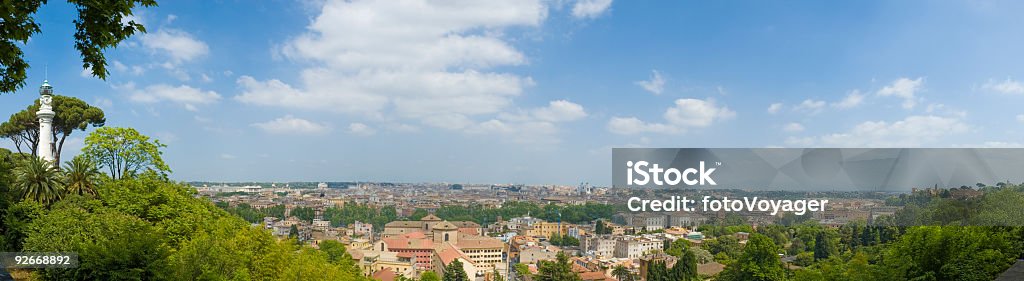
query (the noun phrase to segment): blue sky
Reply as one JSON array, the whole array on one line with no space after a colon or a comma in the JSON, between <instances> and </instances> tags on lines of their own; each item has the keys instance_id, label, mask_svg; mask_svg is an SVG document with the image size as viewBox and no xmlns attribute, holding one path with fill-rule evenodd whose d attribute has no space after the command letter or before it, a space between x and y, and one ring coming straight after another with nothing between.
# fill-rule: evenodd
<instances>
[{"instance_id":1,"label":"blue sky","mask_svg":"<svg viewBox=\"0 0 1024 281\"><path fill-rule=\"evenodd\" d=\"M165 156L178 180L243 181L425 181L554 184L610 183L610 147L1024 147L1024 61L1022 2L1010 1L624 1L601 0L389 1L164 1L159 7L137 11L135 16L149 31L107 52L112 74L105 82L84 74L72 41L74 9L58 1L44 6L36 17L44 30L23 47L31 67L28 86L17 93L1 95L0 112L14 113L32 102L45 72L58 93L75 96L105 109L109 126L131 126L168 144ZM75 133L64 156L75 154L85 134Z\"/></svg>"}]
</instances>

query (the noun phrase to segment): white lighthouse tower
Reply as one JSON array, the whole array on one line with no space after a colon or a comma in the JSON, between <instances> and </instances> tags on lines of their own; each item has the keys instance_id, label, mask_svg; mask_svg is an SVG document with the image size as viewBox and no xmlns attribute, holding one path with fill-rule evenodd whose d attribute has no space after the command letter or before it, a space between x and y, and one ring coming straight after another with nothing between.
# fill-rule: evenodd
<instances>
[{"instance_id":1,"label":"white lighthouse tower","mask_svg":"<svg viewBox=\"0 0 1024 281\"><path fill-rule=\"evenodd\" d=\"M39 121L39 138L37 150L38 156L45 161L55 161L55 155L52 131L52 121L55 114L52 108L52 97L53 91L51 86L44 79L44 83L40 87L40 107L36 114ZM56 163L51 163L52 165L56 165Z\"/></svg>"}]
</instances>

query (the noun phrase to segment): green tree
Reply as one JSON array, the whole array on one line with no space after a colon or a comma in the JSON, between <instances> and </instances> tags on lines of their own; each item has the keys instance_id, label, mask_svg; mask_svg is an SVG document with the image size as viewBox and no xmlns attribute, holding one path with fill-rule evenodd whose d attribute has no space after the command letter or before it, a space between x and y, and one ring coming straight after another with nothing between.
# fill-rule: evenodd
<instances>
[{"instance_id":1,"label":"green tree","mask_svg":"<svg viewBox=\"0 0 1024 281\"><path fill-rule=\"evenodd\" d=\"M906 233L890 246L884 256L884 263L893 271L895 279L907 279L925 276L938 280L993 280L1019 257L1022 251L1020 236L1005 228L968 226L919 226L908 229Z\"/></svg>"},{"instance_id":2,"label":"green tree","mask_svg":"<svg viewBox=\"0 0 1024 281\"><path fill-rule=\"evenodd\" d=\"M98 167L88 158L79 155L66 163L63 171L66 182L65 188L69 194L86 195L96 195L96 187L99 181L100 174Z\"/></svg>"},{"instance_id":3,"label":"green tree","mask_svg":"<svg viewBox=\"0 0 1024 281\"><path fill-rule=\"evenodd\" d=\"M14 171L16 179L14 183L15 187L20 193L24 199L36 201L45 204L49 204L58 200L63 196L64 188L59 170L49 162L35 157L31 157L24 160Z\"/></svg>"},{"instance_id":4,"label":"green tree","mask_svg":"<svg viewBox=\"0 0 1024 281\"><path fill-rule=\"evenodd\" d=\"M34 201L22 201L7 208L4 212L4 219L2 223L2 229L3 247L5 251L21 251L24 240L27 238L29 231L29 225L40 216L44 214L45 207L39 203Z\"/></svg>"},{"instance_id":5,"label":"green tree","mask_svg":"<svg viewBox=\"0 0 1024 281\"><path fill-rule=\"evenodd\" d=\"M614 267L611 273L618 281L627 281L631 280L631 276L632 274L629 269L628 269L624 266L620 264Z\"/></svg>"},{"instance_id":6,"label":"green tree","mask_svg":"<svg viewBox=\"0 0 1024 281\"><path fill-rule=\"evenodd\" d=\"M441 281L441 278L435 272L431 271L425 271L420 275L419 280L420 281Z\"/></svg>"},{"instance_id":7,"label":"green tree","mask_svg":"<svg viewBox=\"0 0 1024 281\"><path fill-rule=\"evenodd\" d=\"M10 139L14 144L16 150L20 153L27 153L32 156L36 156L36 150L38 146L38 135L39 131L38 120L34 112L28 110L24 110L11 115L8 121L0 124L0 136ZM37 105L32 105L37 108Z\"/></svg>"},{"instance_id":8,"label":"green tree","mask_svg":"<svg viewBox=\"0 0 1024 281\"><path fill-rule=\"evenodd\" d=\"M462 263L458 259L454 259L453 261L446 266L444 272L443 281L468 281L470 280L465 271Z\"/></svg>"},{"instance_id":9,"label":"green tree","mask_svg":"<svg viewBox=\"0 0 1024 281\"><path fill-rule=\"evenodd\" d=\"M670 270L669 280L676 281L684 281L699 280L699 275L697 271L697 259L692 251L686 250L678 258L676 262Z\"/></svg>"},{"instance_id":10,"label":"green tree","mask_svg":"<svg viewBox=\"0 0 1024 281\"><path fill-rule=\"evenodd\" d=\"M742 246L737 238L731 235L726 235L717 237L714 239L705 240L702 246L706 248L710 253L714 255L716 261L726 264L739 257L742 252Z\"/></svg>"},{"instance_id":11,"label":"green tree","mask_svg":"<svg viewBox=\"0 0 1024 281\"><path fill-rule=\"evenodd\" d=\"M569 261L569 257L563 252L559 252L556 256L556 261L540 261L538 264L538 273L534 276L533 280L540 281L577 281L581 280L580 276L575 272L572 269L571 263Z\"/></svg>"},{"instance_id":12,"label":"green tree","mask_svg":"<svg viewBox=\"0 0 1024 281\"><path fill-rule=\"evenodd\" d=\"M650 281L668 281L672 280L668 269L664 261L656 261L648 265L645 280Z\"/></svg>"},{"instance_id":13,"label":"green tree","mask_svg":"<svg viewBox=\"0 0 1024 281\"><path fill-rule=\"evenodd\" d=\"M349 271L356 272L360 270L356 262L348 252L344 244L335 240L326 240L319 243L319 248L322 252L327 253L328 261L334 264L336 264Z\"/></svg>"},{"instance_id":14,"label":"green tree","mask_svg":"<svg viewBox=\"0 0 1024 281\"><path fill-rule=\"evenodd\" d=\"M167 146L156 140L152 140L148 137L131 128L103 127L93 132L86 137L83 153L93 161L107 168L112 179L117 179L136 174L143 169L165 174L171 170L161 158L162 153L160 149Z\"/></svg>"},{"instance_id":15,"label":"green tree","mask_svg":"<svg viewBox=\"0 0 1024 281\"><path fill-rule=\"evenodd\" d=\"M288 238L290 239L294 239L299 240L299 232L297 227L298 226L293 224L290 228L289 231Z\"/></svg>"},{"instance_id":16,"label":"green tree","mask_svg":"<svg viewBox=\"0 0 1024 281\"><path fill-rule=\"evenodd\" d=\"M815 237L814 256L815 260L821 260L826 259L835 251L831 239L828 238L825 231L820 231Z\"/></svg>"},{"instance_id":17,"label":"green tree","mask_svg":"<svg viewBox=\"0 0 1024 281\"><path fill-rule=\"evenodd\" d=\"M667 242L669 246L665 249L665 253L677 257L682 257L683 253L688 251L689 246L689 242L684 239L677 239L670 242Z\"/></svg>"},{"instance_id":18,"label":"green tree","mask_svg":"<svg viewBox=\"0 0 1024 281\"><path fill-rule=\"evenodd\" d=\"M524 280L531 275L528 265L521 263L516 263L513 267L519 280Z\"/></svg>"},{"instance_id":19,"label":"green tree","mask_svg":"<svg viewBox=\"0 0 1024 281\"><path fill-rule=\"evenodd\" d=\"M690 247L690 252L692 252L693 253L698 264L703 264L708 263L714 260L714 256L711 253L704 249L699 247Z\"/></svg>"},{"instance_id":20,"label":"green tree","mask_svg":"<svg viewBox=\"0 0 1024 281\"><path fill-rule=\"evenodd\" d=\"M107 62L103 53L106 49L114 47L137 32L145 32L145 27L130 18L136 6L149 7L158 5L154 0L116 0L104 1L68 0L78 10L78 17L73 21L75 25L75 46L82 58L83 68L91 70L91 74L104 80L109 73L106 68ZM41 32L40 26L35 19L35 15L40 7L45 4L46 0L31 0L27 1L10 1L0 5L4 12L4 19L0 29L0 88L0 92L12 93L25 85L26 69L30 66L24 59L20 45L26 44L33 35Z\"/></svg>"},{"instance_id":21,"label":"green tree","mask_svg":"<svg viewBox=\"0 0 1024 281\"><path fill-rule=\"evenodd\" d=\"M738 258L736 262L728 265L724 271L720 273L719 280L759 280L763 281L776 280L785 280L786 276L786 272L778 255L780 250L776 244L769 238L761 234L751 234L750 238L743 250L743 254Z\"/></svg>"},{"instance_id":22,"label":"green tree","mask_svg":"<svg viewBox=\"0 0 1024 281\"><path fill-rule=\"evenodd\" d=\"M599 235L611 234L611 228L604 222L605 221L600 219L596 221L595 226L595 233Z\"/></svg>"},{"instance_id":23,"label":"green tree","mask_svg":"<svg viewBox=\"0 0 1024 281\"><path fill-rule=\"evenodd\" d=\"M100 108L92 106L78 98L60 95L54 95L52 105L56 113L52 122L52 142L56 144L55 151L55 161L60 164L63 145L68 137L75 131L83 131L90 127L102 127L106 121L104 113ZM8 121L0 125L0 135L12 140L19 152L23 151L21 146L25 145L24 151L29 151L33 155L37 155L38 135L39 124L36 114L40 107L38 98L35 103L23 110L12 115Z\"/></svg>"},{"instance_id":24,"label":"green tree","mask_svg":"<svg viewBox=\"0 0 1024 281\"><path fill-rule=\"evenodd\" d=\"M303 221L310 222L314 219L316 215L316 211L312 208L308 207L298 207L293 209L290 213L291 216L294 216Z\"/></svg>"}]
</instances>

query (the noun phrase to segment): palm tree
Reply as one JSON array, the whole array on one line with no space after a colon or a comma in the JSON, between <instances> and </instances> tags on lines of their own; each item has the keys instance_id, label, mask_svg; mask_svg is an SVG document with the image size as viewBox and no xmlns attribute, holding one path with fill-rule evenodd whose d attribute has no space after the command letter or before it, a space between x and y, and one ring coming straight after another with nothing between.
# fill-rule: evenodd
<instances>
[{"instance_id":1,"label":"palm tree","mask_svg":"<svg viewBox=\"0 0 1024 281\"><path fill-rule=\"evenodd\" d=\"M66 181L66 189L69 194L87 195L85 194L97 195L96 187L100 173L98 166L88 158L79 156L69 161L65 162L64 170L64 174Z\"/></svg>"},{"instance_id":2,"label":"palm tree","mask_svg":"<svg viewBox=\"0 0 1024 281\"><path fill-rule=\"evenodd\" d=\"M613 277L614 276L620 281L626 281L630 277L630 273L628 269L622 265L618 265L613 268L612 273Z\"/></svg>"},{"instance_id":3,"label":"palm tree","mask_svg":"<svg viewBox=\"0 0 1024 281\"><path fill-rule=\"evenodd\" d=\"M36 201L47 205L60 199L64 190L59 170L49 162L35 157L31 157L18 165L14 172L16 179L14 182L15 189L20 191L23 198Z\"/></svg>"}]
</instances>

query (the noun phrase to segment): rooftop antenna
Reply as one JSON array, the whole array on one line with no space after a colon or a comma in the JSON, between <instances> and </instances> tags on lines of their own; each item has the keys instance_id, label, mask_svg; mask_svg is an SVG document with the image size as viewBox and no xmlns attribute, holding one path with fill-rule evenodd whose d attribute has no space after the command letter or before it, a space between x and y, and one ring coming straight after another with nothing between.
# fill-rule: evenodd
<instances>
[{"instance_id":1,"label":"rooftop antenna","mask_svg":"<svg viewBox=\"0 0 1024 281\"><path fill-rule=\"evenodd\" d=\"M44 66L44 80L48 80L48 63L45 63Z\"/></svg>"}]
</instances>

